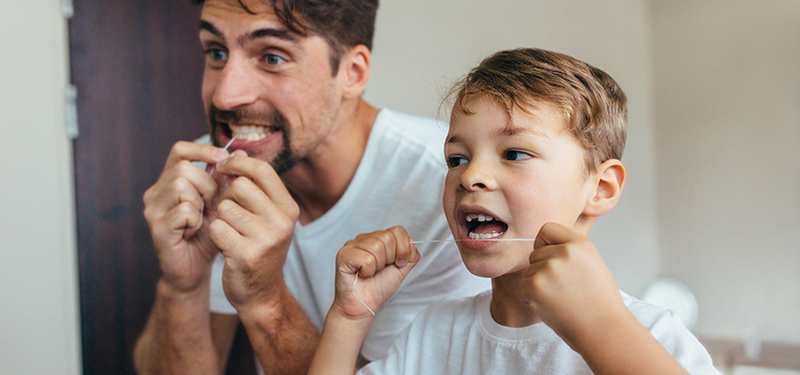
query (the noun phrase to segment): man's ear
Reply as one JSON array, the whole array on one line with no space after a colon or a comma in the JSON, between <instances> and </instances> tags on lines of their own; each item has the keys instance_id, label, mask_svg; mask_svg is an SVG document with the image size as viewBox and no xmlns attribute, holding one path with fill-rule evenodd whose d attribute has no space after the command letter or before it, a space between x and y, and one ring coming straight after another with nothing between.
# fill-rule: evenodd
<instances>
[{"instance_id":1,"label":"man's ear","mask_svg":"<svg viewBox=\"0 0 800 375\"><path fill-rule=\"evenodd\" d=\"M598 166L595 174L591 178L594 186L594 194L588 198L587 204L584 210L584 214L591 217L599 217L614 208L619 200L625 181L626 176L625 169L621 162L617 159L611 159Z\"/></svg>"},{"instance_id":2,"label":"man's ear","mask_svg":"<svg viewBox=\"0 0 800 375\"><path fill-rule=\"evenodd\" d=\"M351 99L360 97L364 91L368 82L370 71L371 53L367 47L363 45L356 45L343 55L340 62L340 69L339 74L344 74L344 88L343 95L344 99Z\"/></svg>"}]
</instances>

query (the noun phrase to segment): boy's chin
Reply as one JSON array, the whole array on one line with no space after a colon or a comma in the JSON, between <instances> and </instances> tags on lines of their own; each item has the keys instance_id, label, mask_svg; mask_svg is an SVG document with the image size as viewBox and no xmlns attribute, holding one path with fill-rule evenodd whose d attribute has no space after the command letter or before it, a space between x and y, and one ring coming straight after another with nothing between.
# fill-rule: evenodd
<instances>
[{"instance_id":1,"label":"boy's chin","mask_svg":"<svg viewBox=\"0 0 800 375\"><path fill-rule=\"evenodd\" d=\"M503 276L520 271L519 267L511 268L500 263L484 257L477 257L482 259L480 259L462 254L462 259L469 272L478 277L495 278ZM520 269L524 271L525 268Z\"/></svg>"}]
</instances>

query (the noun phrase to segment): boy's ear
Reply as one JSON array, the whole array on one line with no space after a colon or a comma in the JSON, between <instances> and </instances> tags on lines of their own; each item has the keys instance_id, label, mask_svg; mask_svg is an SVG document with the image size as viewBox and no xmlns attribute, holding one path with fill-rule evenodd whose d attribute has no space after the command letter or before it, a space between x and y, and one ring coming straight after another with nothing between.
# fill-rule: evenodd
<instances>
[{"instance_id":1,"label":"boy's ear","mask_svg":"<svg viewBox=\"0 0 800 375\"><path fill-rule=\"evenodd\" d=\"M371 53L367 47L363 45L356 45L344 54L342 56L340 61L339 74L344 74L344 88L343 97L347 99L359 98L364 91L368 82L370 71Z\"/></svg>"},{"instance_id":2,"label":"boy's ear","mask_svg":"<svg viewBox=\"0 0 800 375\"><path fill-rule=\"evenodd\" d=\"M598 166L595 174L592 178L595 183L594 190L594 194L590 197L584 210L584 214L591 217L599 217L614 208L619 200L625 181L626 176L625 169L621 162L617 159L610 159Z\"/></svg>"}]
</instances>

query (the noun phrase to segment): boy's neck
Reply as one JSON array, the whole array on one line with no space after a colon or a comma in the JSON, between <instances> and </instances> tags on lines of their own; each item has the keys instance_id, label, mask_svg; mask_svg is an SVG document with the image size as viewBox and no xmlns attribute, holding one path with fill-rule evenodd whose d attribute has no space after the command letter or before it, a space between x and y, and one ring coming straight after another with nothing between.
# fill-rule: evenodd
<instances>
[{"instance_id":1,"label":"boy's neck","mask_svg":"<svg viewBox=\"0 0 800 375\"><path fill-rule=\"evenodd\" d=\"M536 314L531 307L521 300L518 293L519 285L525 271L524 270L517 272L504 275L492 279L492 296L490 306L491 315L494 321L503 326L516 328L529 326L541 322L541 320Z\"/></svg>"}]
</instances>

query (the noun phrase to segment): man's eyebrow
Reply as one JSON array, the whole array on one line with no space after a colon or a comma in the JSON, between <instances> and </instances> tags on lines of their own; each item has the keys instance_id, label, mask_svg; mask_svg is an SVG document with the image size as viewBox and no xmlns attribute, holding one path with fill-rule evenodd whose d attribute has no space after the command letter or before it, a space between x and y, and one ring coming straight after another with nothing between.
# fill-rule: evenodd
<instances>
[{"instance_id":1,"label":"man's eyebrow","mask_svg":"<svg viewBox=\"0 0 800 375\"><path fill-rule=\"evenodd\" d=\"M268 37L272 37L294 43L297 43L298 39L299 39L297 35L285 29L269 28L263 28L255 30L249 34L241 36L239 39L240 44L257 39Z\"/></svg>"},{"instance_id":2,"label":"man's eyebrow","mask_svg":"<svg viewBox=\"0 0 800 375\"><path fill-rule=\"evenodd\" d=\"M199 29L201 30L205 30L216 36L221 38L223 37L221 32L220 31L216 29L216 27L209 22L204 20L200 20L199 23Z\"/></svg>"},{"instance_id":3,"label":"man's eyebrow","mask_svg":"<svg viewBox=\"0 0 800 375\"><path fill-rule=\"evenodd\" d=\"M261 28L239 37L237 41L242 45L254 40L268 37L272 37L294 43L297 43L299 39L297 35L285 29L273 28ZM224 37L222 33L212 24L210 22L203 20L199 20L199 29L204 30L220 38Z\"/></svg>"}]
</instances>

